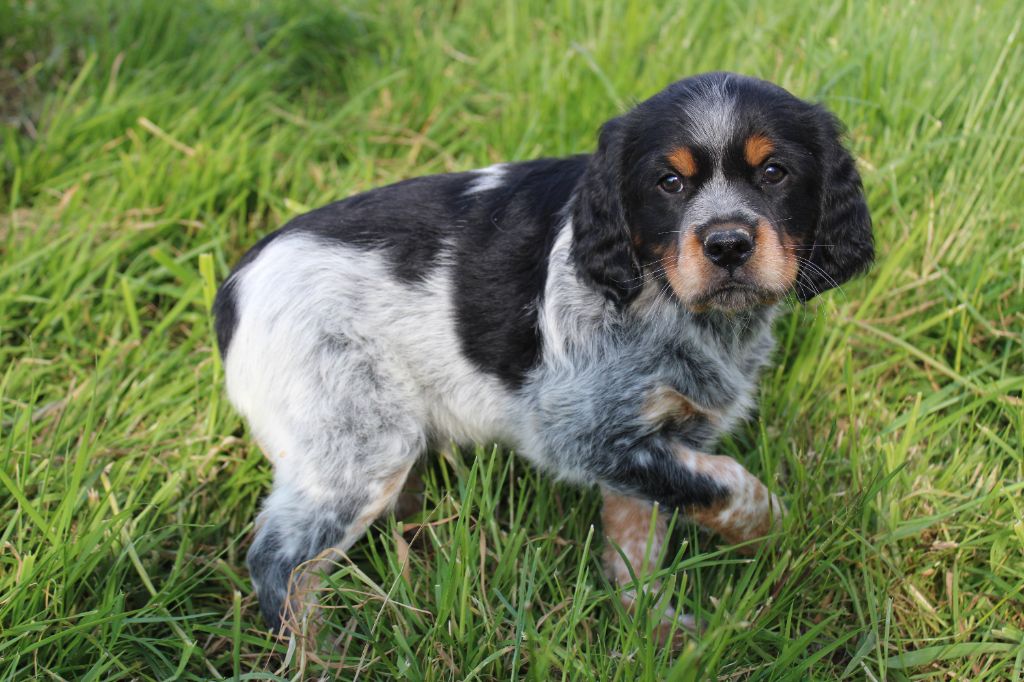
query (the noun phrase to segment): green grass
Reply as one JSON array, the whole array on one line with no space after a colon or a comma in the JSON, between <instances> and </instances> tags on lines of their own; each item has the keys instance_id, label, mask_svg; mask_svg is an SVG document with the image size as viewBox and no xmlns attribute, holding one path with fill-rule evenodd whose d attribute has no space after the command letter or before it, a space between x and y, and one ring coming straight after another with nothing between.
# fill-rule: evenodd
<instances>
[{"instance_id":1,"label":"green grass","mask_svg":"<svg viewBox=\"0 0 1024 682\"><path fill-rule=\"evenodd\" d=\"M402 674L414 679L1024 679L1024 229L1024 60L1020 3L545 2L209 2L0 0L0 675L9 679L385 678ZM329 200L413 175L592 149L598 124L678 77L714 68L762 76L832 108L848 125L874 213L880 258L872 273L781 319L776 362L764 379L759 417L721 445L781 492L792 510L784 537L752 562L721 548L714 537L685 528L665 570L665 594L708 622L707 630L674 654L647 636L654 620L624 612L600 572L597 494L554 484L490 445L426 465L424 512L410 522L383 521L341 562L323 599L329 616L316 646L290 648L264 634L244 564L254 511L270 480L270 469L226 401L208 311L216 285L247 246L291 216Z\"/></svg>"}]
</instances>

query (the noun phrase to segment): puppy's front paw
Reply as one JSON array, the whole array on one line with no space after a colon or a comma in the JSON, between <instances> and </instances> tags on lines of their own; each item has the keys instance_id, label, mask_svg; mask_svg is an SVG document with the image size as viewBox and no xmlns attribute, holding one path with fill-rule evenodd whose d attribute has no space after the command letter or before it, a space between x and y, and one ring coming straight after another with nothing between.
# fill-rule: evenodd
<instances>
[{"instance_id":1,"label":"puppy's front paw","mask_svg":"<svg viewBox=\"0 0 1024 682\"><path fill-rule=\"evenodd\" d=\"M785 505L776 495L772 493L759 481L752 479L753 485L742 494L734 494L728 503L705 509L698 509L693 515L694 520L701 525L715 531L731 544L742 544L740 552L748 555L755 553L760 543L754 541L783 529L783 519L786 514Z\"/></svg>"}]
</instances>

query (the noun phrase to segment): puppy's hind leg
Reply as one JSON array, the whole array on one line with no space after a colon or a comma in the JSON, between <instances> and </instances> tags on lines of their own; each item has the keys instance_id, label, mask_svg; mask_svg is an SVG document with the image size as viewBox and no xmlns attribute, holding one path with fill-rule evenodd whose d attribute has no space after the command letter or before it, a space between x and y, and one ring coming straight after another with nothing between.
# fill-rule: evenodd
<instances>
[{"instance_id":1,"label":"puppy's hind leg","mask_svg":"<svg viewBox=\"0 0 1024 682\"><path fill-rule=\"evenodd\" d=\"M314 610L314 595L306 594L312 575L320 568L315 565L305 567L300 576L295 569L331 548L344 553L363 535L370 524L391 506L401 489L410 466L410 462L403 467L369 476L352 485L335 490L326 495L322 490L303 489L292 482L276 485L266 500L256 522L256 534L247 556L250 575L258 594L260 609L265 622L275 632L297 629L302 619Z\"/></svg>"},{"instance_id":2,"label":"puppy's hind leg","mask_svg":"<svg viewBox=\"0 0 1024 682\"><path fill-rule=\"evenodd\" d=\"M274 487L256 521L256 533L247 560L266 624L280 631L284 614L293 628L310 610L303 602L303 582L292 580L293 569L331 548L346 552L377 517L387 510L398 496L412 466L426 448L423 424L395 381L389 381L370 360L347 357L342 378L328 386L314 384L320 401L302 400L309 410L268 409L260 412L262 420L253 420L254 431L275 466ZM317 566L308 566L303 575L316 572Z\"/></svg>"}]
</instances>

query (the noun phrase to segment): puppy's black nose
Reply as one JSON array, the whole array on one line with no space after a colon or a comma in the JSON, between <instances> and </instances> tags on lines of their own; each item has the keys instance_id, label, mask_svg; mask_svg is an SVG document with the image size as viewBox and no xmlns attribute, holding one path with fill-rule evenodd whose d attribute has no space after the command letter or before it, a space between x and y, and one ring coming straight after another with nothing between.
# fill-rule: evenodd
<instances>
[{"instance_id":1,"label":"puppy's black nose","mask_svg":"<svg viewBox=\"0 0 1024 682\"><path fill-rule=\"evenodd\" d=\"M754 242L749 232L743 228L730 228L715 230L707 234L703 242L703 249L706 256L711 262L720 267L726 268L731 272L749 259L754 249Z\"/></svg>"}]
</instances>

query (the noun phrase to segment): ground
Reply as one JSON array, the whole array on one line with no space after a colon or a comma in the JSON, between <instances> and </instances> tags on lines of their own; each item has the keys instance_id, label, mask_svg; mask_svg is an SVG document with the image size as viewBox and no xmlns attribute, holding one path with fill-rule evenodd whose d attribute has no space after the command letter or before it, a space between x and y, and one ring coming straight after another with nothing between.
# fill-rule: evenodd
<instances>
[{"instance_id":1,"label":"ground","mask_svg":"<svg viewBox=\"0 0 1024 682\"><path fill-rule=\"evenodd\" d=\"M382 679L401 674L414 679L1021 679L1024 674L1024 232L1021 225L1024 167L1024 7L1014 2L635 3L528 0L429 3L223 0L213 2L0 0L0 675L10 679ZM624 612L600 571L597 493L553 483L489 443L426 463L424 503L409 521L383 520L339 565L322 598L328 613L318 641L288 647L263 631L244 563L255 511L271 470L226 400L209 310L216 285L249 245L290 217L338 197L413 175L593 149L598 124L679 77L715 68L758 75L830 107L846 122L875 219L879 258L870 274L783 316L756 418L720 446L781 492L791 511L784 534L752 560L724 548L715 537L682 526L664 567L664 593L707 625L676 652L649 637L655 619Z\"/></svg>"}]
</instances>

